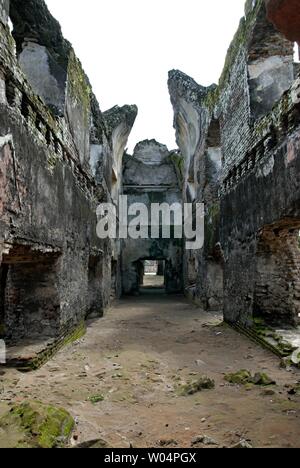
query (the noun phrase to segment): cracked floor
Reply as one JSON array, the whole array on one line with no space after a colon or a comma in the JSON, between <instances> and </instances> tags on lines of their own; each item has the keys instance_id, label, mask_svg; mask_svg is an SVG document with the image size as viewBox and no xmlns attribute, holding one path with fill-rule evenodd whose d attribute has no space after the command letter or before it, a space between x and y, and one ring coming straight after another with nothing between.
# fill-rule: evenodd
<instances>
[{"instance_id":1,"label":"cracked floor","mask_svg":"<svg viewBox=\"0 0 300 468\"><path fill-rule=\"evenodd\" d=\"M168 296L157 290L144 290L139 297L125 298L115 304L104 318L90 322L85 337L64 349L40 370L27 374L22 374L14 370L8 370L0 378L0 415L7 411L7 405L27 399L33 399L63 407L75 417L77 423L73 444L100 438L106 440L111 447L177 447L191 447L193 440L202 435L212 438L220 447L229 447L244 439L254 447L300 447L300 396L288 395L288 385L293 385L300 380L300 371L281 369L278 358L257 346L225 325L221 325L222 317L217 314L204 313L189 303L181 296ZM273 388L235 386L228 384L223 375L241 370L267 373L278 384ZM206 376L215 380L215 389L203 391L190 396L178 396L178 385L198 377ZM4 434L0 434L0 446L8 446Z\"/></svg>"}]
</instances>

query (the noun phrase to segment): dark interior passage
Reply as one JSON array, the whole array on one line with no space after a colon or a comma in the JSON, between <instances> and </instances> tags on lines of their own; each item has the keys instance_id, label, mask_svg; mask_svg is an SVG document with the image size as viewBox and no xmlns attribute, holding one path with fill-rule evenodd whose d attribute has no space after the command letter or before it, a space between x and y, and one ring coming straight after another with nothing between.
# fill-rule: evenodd
<instances>
[{"instance_id":1,"label":"dark interior passage","mask_svg":"<svg viewBox=\"0 0 300 468\"><path fill-rule=\"evenodd\" d=\"M88 291L90 302L89 309L86 316L90 318L94 316L98 317L103 315L102 293L103 271L103 266L101 257L97 256L90 256L89 260L88 273Z\"/></svg>"},{"instance_id":2,"label":"dark interior passage","mask_svg":"<svg viewBox=\"0 0 300 468\"><path fill-rule=\"evenodd\" d=\"M3 255L0 271L0 335L12 343L24 338L37 339L55 336L60 326L59 319L60 303L58 278L57 273L59 256L55 253L42 253L23 246L13 246L8 253Z\"/></svg>"}]
</instances>

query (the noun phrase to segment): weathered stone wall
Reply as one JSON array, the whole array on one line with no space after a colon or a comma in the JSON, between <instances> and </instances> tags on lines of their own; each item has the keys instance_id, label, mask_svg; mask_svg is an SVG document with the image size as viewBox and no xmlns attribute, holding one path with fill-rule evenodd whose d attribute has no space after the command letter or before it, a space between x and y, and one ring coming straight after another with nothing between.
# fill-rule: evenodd
<instances>
[{"instance_id":1,"label":"weathered stone wall","mask_svg":"<svg viewBox=\"0 0 300 468\"><path fill-rule=\"evenodd\" d=\"M298 208L299 192L297 182L299 172L298 155L299 148L298 135L299 116L298 103L295 92L298 85L297 81L292 80L291 71L292 43L288 44L284 38L267 23L265 8L263 2L256 2L254 9L247 11L245 40L240 47L245 47L248 70L253 62L253 50L257 53L255 60L264 62L266 56L278 59L279 66L272 71L270 83L282 80L281 93L273 95L269 88L264 89L257 83L258 88L264 92L266 96L264 115L253 113L253 100L251 100L251 88L253 84L250 73L247 87L250 91L249 114L251 118L247 133L237 124L234 131L244 140L244 145L232 142L232 148L236 148L232 157L228 160L226 148L224 148L225 165L223 172L223 180L221 206L221 242L225 258L225 318L230 321L239 321L247 325L251 324L254 310L254 299L257 274L257 254L259 231L266 226L276 224L286 217L299 217ZM223 97L229 90L225 88L220 95L220 107L224 119L230 119L224 106ZM236 86L237 76L232 74L228 85L231 90ZM270 304L274 301L274 287L268 291L268 300ZM294 315L294 322L297 317L295 309L285 313ZM246 105L241 101L236 101L236 108ZM274 314L274 321L280 321L279 313ZM282 66L288 72L284 78ZM259 78L264 80L264 70ZM285 89L291 89L286 94ZM221 140L227 140L225 135Z\"/></svg>"},{"instance_id":2,"label":"weathered stone wall","mask_svg":"<svg viewBox=\"0 0 300 468\"><path fill-rule=\"evenodd\" d=\"M221 281L220 266L224 271L224 314L227 321L250 326L256 313L273 322L297 323L299 319L297 260L295 225L299 220L299 126L300 122L299 103L299 91L300 81L297 68L293 62L293 45L268 21L264 1L250 1L246 1L245 16L229 49L219 86L204 93L202 86L197 87L199 98L195 98L199 116L209 116L200 120L200 138L209 147L210 124L218 121L220 134L218 150L222 165L218 178L209 176L203 165L206 153L205 146L195 155L200 174L197 192L199 201L206 203L205 244L198 257L196 300L204 303ZM261 232L272 232L282 240L279 248L278 241L267 247L269 262L265 272L259 273L266 259L262 252ZM180 101L173 91L172 81L170 87L175 114L175 125L178 133L181 124L176 118ZM191 137L191 132L187 131L184 141L178 141L181 149ZM219 186L217 197L214 183L210 189L214 178ZM201 190L202 183L207 184L205 191ZM291 239L287 234L291 229ZM267 272L274 267L273 273ZM282 255L277 254L282 249ZM213 259L213 266L209 263Z\"/></svg>"},{"instance_id":3,"label":"weathered stone wall","mask_svg":"<svg viewBox=\"0 0 300 468\"><path fill-rule=\"evenodd\" d=\"M138 111L136 106L124 106L122 109L117 106L104 113L104 118L107 124L108 134L112 147L112 179L111 192L113 201L117 206L118 202L118 197L122 192L122 167L124 151L131 131L135 121Z\"/></svg>"},{"instance_id":4,"label":"weathered stone wall","mask_svg":"<svg viewBox=\"0 0 300 468\"><path fill-rule=\"evenodd\" d=\"M106 133L108 137L111 151L107 155L106 165L100 163L96 169L96 179L106 180L105 184L109 189L110 198L106 200L112 202L117 208L119 204L119 197L123 192L123 182L122 175L124 151L126 147L128 139L136 118L138 110L136 106L124 106L121 108L116 106L102 114L106 124ZM120 298L122 291L121 251L121 242L117 238L112 244L112 258L108 275L112 278L112 287L110 293L111 299ZM101 171L104 171L103 176L101 179ZM99 152L99 146L93 147L97 148Z\"/></svg>"},{"instance_id":5,"label":"weathered stone wall","mask_svg":"<svg viewBox=\"0 0 300 468\"><path fill-rule=\"evenodd\" d=\"M98 240L96 233L96 207L102 201L111 200L113 148L118 145L118 156L122 156L137 110L134 106L115 110L119 124L127 130L112 139L110 122L105 120L80 63L70 45L62 36L59 25L53 18L42 0L10 1L10 15L14 26L13 39L8 26L8 2L1 2L0 15L0 254L1 262L1 334L15 341L23 337L54 336L67 326L73 327L91 313L100 316L110 303L112 290L119 294L120 287L111 284L111 264L115 255L119 255L114 242Z\"/></svg>"},{"instance_id":6,"label":"weathered stone wall","mask_svg":"<svg viewBox=\"0 0 300 468\"><path fill-rule=\"evenodd\" d=\"M256 255L256 279L254 301L254 315L258 317L263 317L267 322L276 323L281 322L286 324L297 325L300 303L300 259L299 234L300 222L293 219L287 219L276 225L263 229L259 236Z\"/></svg>"},{"instance_id":7,"label":"weathered stone wall","mask_svg":"<svg viewBox=\"0 0 300 468\"><path fill-rule=\"evenodd\" d=\"M278 223L287 217L291 217L291 228L299 216L299 131L292 133L281 141L276 149L271 150L258 159L256 166L247 177L241 181L236 187L222 198L221 208L222 216L222 244L224 248L226 261L225 270L226 283L225 287L227 291L225 307L225 317L231 321L239 320L247 324L251 323L253 315L253 305L257 276L256 255L260 230L266 226L276 231ZM273 302L271 290L269 291L269 302ZM279 258L283 261L283 255ZM292 312L286 310L287 314ZM289 294L287 289L285 294Z\"/></svg>"},{"instance_id":8,"label":"weathered stone wall","mask_svg":"<svg viewBox=\"0 0 300 468\"><path fill-rule=\"evenodd\" d=\"M175 160L178 162L179 155L174 155L168 151L167 147L158 143L154 140L138 143L132 156L127 156L124 161L123 171L124 193L128 198L128 206L138 203L143 203L151 213L151 203L167 203L171 206L174 202L181 204L181 194ZM165 279L167 293L182 291L182 239L175 239L171 229L171 239L158 238L158 239L145 238L125 240L122 247L122 267L123 289L125 294L138 293L140 286L142 260L166 260ZM146 228L146 238L150 232L149 225L140 227L142 232ZM129 224L133 217L129 217Z\"/></svg>"},{"instance_id":9,"label":"weathered stone wall","mask_svg":"<svg viewBox=\"0 0 300 468\"><path fill-rule=\"evenodd\" d=\"M243 161L245 154L259 142L261 134L253 131L253 126L257 120L267 114L281 97L284 92L289 89L294 79L293 70L293 45L288 41L267 21L264 3L260 0L255 3L254 9L249 7L253 3L247 2L246 7L246 16L242 19L238 30L229 50L224 69L215 97L218 103L218 110L220 118L224 164L223 171L223 178L230 176Z\"/></svg>"},{"instance_id":10,"label":"weathered stone wall","mask_svg":"<svg viewBox=\"0 0 300 468\"><path fill-rule=\"evenodd\" d=\"M218 196L222 164L221 135L219 119L208 105L202 105L216 90L215 84L209 88L204 88L182 72L172 71L169 75L169 87L171 99L175 113L174 124L176 131L177 143L184 158L183 179L183 191L182 195L184 202L193 203L204 203L206 212L205 223L205 245L201 251L185 251L183 261L184 283L186 291L202 308L221 309L223 301L223 282L222 278L223 270L218 252L219 234L218 228L219 210L219 200Z\"/></svg>"},{"instance_id":11,"label":"weathered stone wall","mask_svg":"<svg viewBox=\"0 0 300 468\"><path fill-rule=\"evenodd\" d=\"M25 247L15 247L7 254L3 255L1 284L2 290L2 315L6 330L6 337L9 341L18 340L21 336L39 339L40 336L47 337L55 336L60 331L60 301L58 283L59 279L58 275L59 267L59 255L54 252L47 252L42 255L36 253Z\"/></svg>"}]
</instances>

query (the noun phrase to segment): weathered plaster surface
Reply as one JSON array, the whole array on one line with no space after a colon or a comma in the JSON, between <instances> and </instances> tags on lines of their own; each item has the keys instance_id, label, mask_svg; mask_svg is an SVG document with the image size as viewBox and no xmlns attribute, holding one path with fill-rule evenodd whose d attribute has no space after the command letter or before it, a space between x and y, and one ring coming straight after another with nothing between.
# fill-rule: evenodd
<instances>
[{"instance_id":1,"label":"weathered plaster surface","mask_svg":"<svg viewBox=\"0 0 300 468\"><path fill-rule=\"evenodd\" d=\"M149 214L151 211L151 204L156 203L181 204L181 197L180 184L172 157L172 152L168 151L167 147L153 140L147 140L137 144L133 156L126 155L123 166L123 175L124 193L128 198L128 206L137 203L143 203L148 209ZM146 260L166 260L165 282L167 293L182 291L182 240L173 238L170 239L128 239L123 242L122 249L122 268L123 288L124 294L137 293L140 287L139 278L139 262ZM141 231L145 230L148 238L149 226L141 226ZM129 217L129 224L132 219Z\"/></svg>"},{"instance_id":2,"label":"weathered plaster surface","mask_svg":"<svg viewBox=\"0 0 300 468\"><path fill-rule=\"evenodd\" d=\"M45 46L42 46L34 42L27 42L23 44L23 49L19 56L19 63L22 70L29 80L35 94L39 95L44 101L46 105L52 106L56 109L58 113L63 114L65 98L66 75L56 64L56 76L54 74L51 68L51 58ZM53 69L55 65L52 63Z\"/></svg>"},{"instance_id":3,"label":"weathered plaster surface","mask_svg":"<svg viewBox=\"0 0 300 468\"><path fill-rule=\"evenodd\" d=\"M216 301L213 292L219 291L216 302L221 306L221 292L223 288L225 320L250 326L257 311L269 320L296 323L299 319L298 284L298 257L295 240L299 221L299 126L300 122L299 103L299 77L293 62L293 43L287 39L296 40L295 36L284 37L268 20L264 2L248 0L246 4L244 17L229 50L218 87L208 91L180 72L171 72L169 78L169 88L175 116L174 121L180 148L186 156L188 147L194 151L187 158L194 161L197 177L193 178L190 170L188 178L196 181L197 200L206 204L205 239L204 249L195 256L187 255L185 270L185 282L195 301L208 308ZM194 131L177 116L185 115L182 100L189 103L194 100L193 108L198 111L200 126L199 144L196 151L190 142L194 140ZM258 272L266 258L261 256L261 232L274 233L265 237L265 251L270 256L262 279L258 281ZM218 121L219 133L219 145L211 143L211 125ZM271 4L291 7L294 2L269 0L269 15L271 11ZM214 155L215 169L211 170L211 155ZM194 121L193 112L189 112L189 120ZM282 250L284 261L276 253ZM196 270L196 275L190 273L192 265ZM265 292L262 296L258 289L263 287ZM287 272L285 279L281 273L282 269Z\"/></svg>"},{"instance_id":4,"label":"weathered plaster surface","mask_svg":"<svg viewBox=\"0 0 300 468\"><path fill-rule=\"evenodd\" d=\"M96 209L99 202L111 200L111 171L114 154L109 122L104 117L81 65L70 45L62 36L60 26L51 15L43 1L31 0L25 1L11 0L10 14L14 27L14 38L5 24L0 23L0 192L0 281L0 334L13 341L23 338L54 337L80 323L90 314L100 316L115 296L120 294L119 276L112 273L112 263L120 260L120 253L114 241L99 240L96 234ZM120 132L113 137L119 156L125 148L124 133ZM0 21L7 21L7 2L1 1ZM119 108L116 112L120 125L129 120ZM135 107L133 117L126 129L128 137L136 115Z\"/></svg>"},{"instance_id":5,"label":"weathered plaster surface","mask_svg":"<svg viewBox=\"0 0 300 468\"><path fill-rule=\"evenodd\" d=\"M137 116L138 110L136 106L125 106L121 108L117 106L104 113L104 117L107 124L108 132L112 150L112 199L117 204L119 195L122 191L122 172L123 158L129 136Z\"/></svg>"}]
</instances>

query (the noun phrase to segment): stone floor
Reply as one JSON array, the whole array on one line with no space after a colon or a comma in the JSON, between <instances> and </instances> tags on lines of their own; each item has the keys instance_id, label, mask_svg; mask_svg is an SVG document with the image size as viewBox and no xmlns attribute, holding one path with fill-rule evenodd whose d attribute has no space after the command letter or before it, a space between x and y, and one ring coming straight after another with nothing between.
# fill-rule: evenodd
<instances>
[{"instance_id":1,"label":"stone floor","mask_svg":"<svg viewBox=\"0 0 300 468\"><path fill-rule=\"evenodd\" d=\"M218 314L207 314L191 305L181 296L168 296L160 290L142 290L140 297L126 298L117 303L104 318L90 322L86 336L61 351L40 370L27 374L22 374L14 370L7 370L0 378L0 418L12 402L33 399L65 408L76 418L77 425L73 444L99 438L105 439L112 447L177 447L190 447L194 439L202 435L210 437L221 447L229 447L244 439L254 447L300 447L300 396L290 394L290 388L300 380L300 371L296 369L288 371L281 368L278 358L250 341L222 323L222 316ZM224 376L246 368L253 373L264 372L276 381L277 385L269 387L231 385L225 381ZM215 389L205 390L189 396L180 396L178 390L184 384L201 376L207 376L215 381ZM6 436L4 432L0 436L0 446L7 446Z\"/></svg>"},{"instance_id":2,"label":"stone floor","mask_svg":"<svg viewBox=\"0 0 300 468\"><path fill-rule=\"evenodd\" d=\"M164 278L163 276L151 275L145 275L144 278L143 287L146 288L151 288L164 289Z\"/></svg>"}]
</instances>

